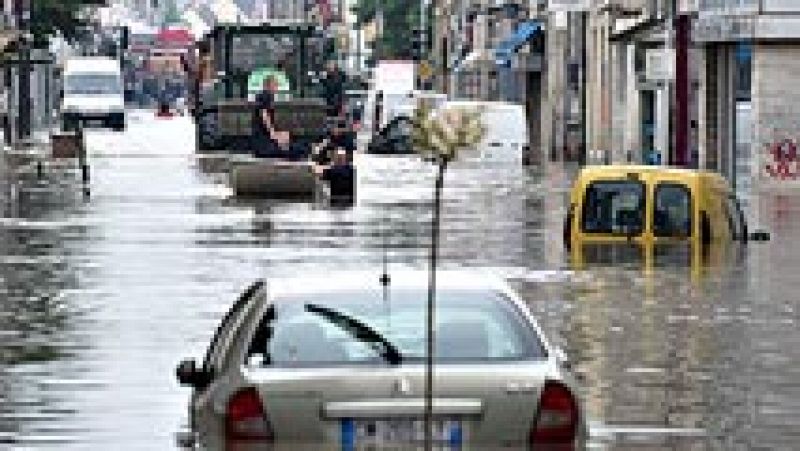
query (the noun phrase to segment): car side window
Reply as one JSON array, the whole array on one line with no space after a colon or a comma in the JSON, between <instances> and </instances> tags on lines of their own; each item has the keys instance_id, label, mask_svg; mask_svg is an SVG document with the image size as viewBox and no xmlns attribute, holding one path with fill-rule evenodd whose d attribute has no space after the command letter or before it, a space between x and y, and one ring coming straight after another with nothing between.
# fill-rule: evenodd
<instances>
[{"instance_id":1,"label":"car side window","mask_svg":"<svg viewBox=\"0 0 800 451\"><path fill-rule=\"evenodd\" d=\"M655 190L655 200L653 206L653 232L656 237L690 237L692 229L692 200L690 191L685 185L674 183L659 183Z\"/></svg>"}]
</instances>

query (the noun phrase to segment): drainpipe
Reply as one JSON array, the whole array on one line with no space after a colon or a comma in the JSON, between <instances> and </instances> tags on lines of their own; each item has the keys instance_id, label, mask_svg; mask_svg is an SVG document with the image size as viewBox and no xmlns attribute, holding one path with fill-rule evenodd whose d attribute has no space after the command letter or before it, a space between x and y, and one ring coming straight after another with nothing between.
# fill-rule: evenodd
<instances>
[{"instance_id":1,"label":"drainpipe","mask_svg":"<svg viewBox=\"0 0 800 451\"><path fill-rule=\"evenodd\" d=\"M676 16L676 37L675 46L676 50L675 97L676 101L675 116L675 152L673 164L679 166L686 166L689 162L689 80L688 57L690 34L690 19L688 15L682 14Z\"/></svg>"}]
</instances>

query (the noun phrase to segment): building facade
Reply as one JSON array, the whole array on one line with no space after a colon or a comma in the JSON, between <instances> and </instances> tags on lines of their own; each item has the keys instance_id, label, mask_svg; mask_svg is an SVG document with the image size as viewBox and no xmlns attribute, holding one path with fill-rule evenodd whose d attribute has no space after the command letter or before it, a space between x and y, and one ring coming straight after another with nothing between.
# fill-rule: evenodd
<instances>
[{"instance_id":1,"label":"building facade","mask_svg":"<svg viewBox=\"0 0 800 451\"><path fill-rule=\"evenodd\" d=\"M626 161L696 167L717 171L726 176L745 200L758 187L793 186L799 179L796 144L800 138L800 113L796 97L800 83L796 70L800 62L800 2L781 0L702 0L678 2L674 10L671 3L648 0L606 2L605 8L595 6L588 13L594 51L589 58L588 98L589 130L587 141L590 157L608 161Z\"/></svg>"},{"instance_id":2,"label":"building facade","mask_svg":"<svg viewBox=\"0 0 800 451\"><path fill-rule=\"evenodd\" d=\"M4 1L0 24L0 61L2 65L0 72L0 107L2 111L0 119L4 145L14 145L48 133L53 124L53 113L58 103L57 89L55 85L54 60L48 48L35 48L30 35L24 32L29 15L30 2Z\"/></svg>"},{"instance_id":3,"label":"building facade","mask_svg":"<svg viewBox=\"0 0 800 451\"><path fill-rule=\"evenodd\" d=\"M546 22L541 1L507 1L485 0L463 1L445 0L432 3L431 36L427 43L429 47L428 59L433 71L433 85L436 90L446 93L453 98L509 101L524 104L527 110L531 145L526 161L541 161L542 135L542 100L546 95L544 79L545 67L545 36Z\"/></svg>"},{"instance_id":4,"label":"building facade","mask_svg":"<svg viewBox=\"0 0 800 451\"><path fill-rule=\"evenodd\" d=\"M524 102L528 109L534 162L548 160L573 161L585 164L624 162L703 168L720 172L729 179L744 198L755 187L800 185L800 112L795 97L800 95L800 20L800 0L552 0L548 1L480 0L465 1L443 0L433 3L429 61L434 70L435 88L453 97Z\"/></svg>"}]
</instances>

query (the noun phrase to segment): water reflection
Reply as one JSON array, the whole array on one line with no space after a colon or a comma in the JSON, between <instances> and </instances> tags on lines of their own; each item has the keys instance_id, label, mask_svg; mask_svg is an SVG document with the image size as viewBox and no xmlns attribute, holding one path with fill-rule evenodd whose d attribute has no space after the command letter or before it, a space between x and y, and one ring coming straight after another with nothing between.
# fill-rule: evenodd
<instances>
[{"instance_id":1,"label":"water reflection","mask_svg":"<svg viewBox=\"0 0 800 451\"><path fill-rule=\"evenodd\" d=\"M743 265L747 247L747 243L715 241L709 245L692 244L687 242L653 244L623 243L586 243L570 249L569 260L572 268L578 270L607 267L635 269L640 268L646 272L654 269L667 270L674 273L688 274L692 281L697 282L704 277L712 275L731 267Z\"/></svg>"},{"instance_id":2,"label":"water reflection","mask_svg":"<svg viewBox=\"0 0 800 451\"><path fill-rule=\"evenodd\" d=\"M53 175L51 180L20 183L17 201L0 220L0 298L2 306L0 318L0 443L23 446L36 442L63 443L83 431L65 427L58 427L58 423L70 417L76 411L65 392L72 389L65 382L81 378L67 364L92 347L81 332L89 306L76 302L87 287L81 285L81 278L92 271L81 260L81 251L93 226L70 220L71 212L81 207L74 201L80 197L58 192L70 174ZM43 192L50 189L57 193L51 197L45 196Z\"/></svg>"}]
</instances>

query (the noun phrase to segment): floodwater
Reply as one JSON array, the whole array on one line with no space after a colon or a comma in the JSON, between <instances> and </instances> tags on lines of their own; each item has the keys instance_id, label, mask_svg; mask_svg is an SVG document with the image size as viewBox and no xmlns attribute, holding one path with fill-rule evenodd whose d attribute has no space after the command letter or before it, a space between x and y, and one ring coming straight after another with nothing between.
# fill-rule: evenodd
<instances>
[{"instance_id":1,"label":"floodwater","mask_svg":"<svg viewBox=\"0 0 800 451\"><path fill-rule=\"evenodd\" d=\"M391 268L403 265L424 267L428 253L432 168L412 158L359 157L359 202L353 209L332 209L308 203L245 201L233 199L220 174L204 173L194 154L192 127L188 119L156 120L147 112L134 112L126 133L90 132L91 196L82 197L75 173L63 168L47 169L44 181L25 180L16 202L3 205L0 234L0 448L49 449L176 449L176 435L186 428L187 389L177 386L173 368L181 358L201 355L217 323L237 294L258 276L380 266L385 254ZM594 447L601 449L790 449L800 442L800 333L797 325L800 294L800 196L767 194L752 198L752 216L772 232L772 242L711 256L701 265L679 251L658 256L648 269L626 251L599 256L575 272L561 246L561 227L570 171L556 165L528 170L512 164L463 164L454 165L446 180L441 256L444 266L484 267L510 276L556 342L565 348L581 375Z\"/></svg>"}]
</instances>

